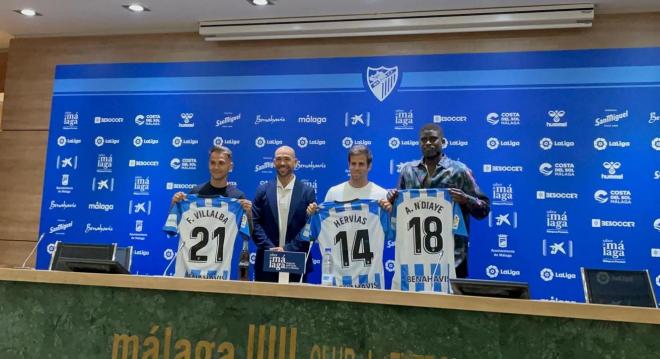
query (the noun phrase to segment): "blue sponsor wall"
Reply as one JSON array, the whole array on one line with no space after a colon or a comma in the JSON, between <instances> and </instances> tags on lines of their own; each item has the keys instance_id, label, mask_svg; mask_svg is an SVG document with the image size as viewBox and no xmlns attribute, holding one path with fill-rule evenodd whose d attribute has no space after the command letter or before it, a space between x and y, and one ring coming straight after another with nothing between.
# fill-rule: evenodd
<instances>
[{"instance_id":1,"label":"blue sponsor wall","mask_svg":"<svg viewBox=\"0 0 660 359\"><path fill-rule=\"evenodd\" d=\"M445 127L447 155L469 164L482 190L492 198L491 217L471 223L470 277L530 282L534 299L584 301L579 268L649 269L658 289L660 282L660 102L660 48L573 51L216 62L82 65L58 66L56 70L40 229L46 235L38 250L37 268L47 268L54 241L109 242L134 246L134 273L160 276L177 247L176 238L167 238L162 230L172 194L208 180L207 151L214 142L233 148L235 167L229 178L251 197L259 183L274 179L273 152L281 144L295 147L300 163L296 175L315 189L320 200L330 186L347 179L346 149L355 143L369 144L375 155L370 178L385 188L395 187L401 163L420 158L416 131L430 121Z\"/></svg>"}]
</instances>

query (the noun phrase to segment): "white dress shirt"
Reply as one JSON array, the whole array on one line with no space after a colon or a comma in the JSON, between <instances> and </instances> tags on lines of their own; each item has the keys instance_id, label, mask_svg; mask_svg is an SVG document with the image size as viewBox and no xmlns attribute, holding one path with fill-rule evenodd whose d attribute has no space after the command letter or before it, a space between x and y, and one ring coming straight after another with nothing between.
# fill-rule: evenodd
<instances>
[{"instance_id":1,"label":"white dress shirt","mask_svg":"<svg viewBox=\"0 0 660 359\"><path fill-rule=\"evenodd\" d=\"M290 207L293 189L295 181L295 174L290 182L285 186L283 186L279 179L277 179L277 197L279 224L279 239L280 237L279 246L284 248L286 239L286 235L288 223L288 218Z\"/></svg>"}]
</instances>

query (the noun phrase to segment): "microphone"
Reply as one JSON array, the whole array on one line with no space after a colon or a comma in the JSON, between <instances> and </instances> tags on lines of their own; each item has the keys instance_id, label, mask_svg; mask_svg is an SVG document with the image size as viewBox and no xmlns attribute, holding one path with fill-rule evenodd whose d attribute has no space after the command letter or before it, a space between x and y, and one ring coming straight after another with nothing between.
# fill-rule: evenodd
<instances>
[{"instance_id":1,"label":"microphone","mask_svg":"<svg viewBox=\"0 0 660 359\"><path fill-rule=\"evenodd\" d=\"M299 284L302 284L304 275L306 274L306 266L308 258L311 252L311 250L313 246L314 240L310 240L309 248L308 249L305 256L305 260L304 264L303 271L299 280Z\"/></svg>"},{"instance_id":2,"label":"microphone","mask_svg":"<svg viewBox=\"0 0 660 359\"><path fill-rule=\"evenodd\" d=\"M174 256L170 261L164 271L162 275L162 276L166 276L167 273L169 269L176 259L182 247L183 247L185 243L182 239L181 242L181 243Z\"/></svg>"},{"instance_id":3,"label":"microphone","mask_svg":"<svg viewBox=\"0 0 660 359\"><path fill-rule=\"evenodd\" d=\"M38 246L45 236L45 233L42 233L34 246L29 254L25 259L23 263L20 267L14 267L17 269L32 269L32 267L27 267L26 265L28 261L32 256L35 252Z\"/></svg>"}]
</instances>

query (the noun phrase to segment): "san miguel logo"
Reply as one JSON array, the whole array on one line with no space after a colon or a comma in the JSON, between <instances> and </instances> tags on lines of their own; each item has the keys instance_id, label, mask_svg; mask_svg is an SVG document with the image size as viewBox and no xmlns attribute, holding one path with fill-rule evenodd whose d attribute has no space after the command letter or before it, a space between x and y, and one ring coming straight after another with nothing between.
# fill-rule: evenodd
<instances>
[{"instance_id":1,"label":"san miguel logo","mask_svg":"<svg viewBox=\"0 0 660 359\"><path fill-rule=\"evenodd\" d=\"M388 97L395 88L398 78L398 68L397 66L389 68L381 66L377 68L368 67L366 75L369 88L375 97L382 102Z\"/></svg>"}]
</instances>

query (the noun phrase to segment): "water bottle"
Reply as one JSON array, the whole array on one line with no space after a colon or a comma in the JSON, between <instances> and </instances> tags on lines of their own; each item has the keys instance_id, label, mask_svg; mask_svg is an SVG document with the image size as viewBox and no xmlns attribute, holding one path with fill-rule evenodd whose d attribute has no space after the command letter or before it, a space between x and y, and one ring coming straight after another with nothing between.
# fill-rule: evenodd
<instances>
[{"instance_id":1,"label":"water bottle","mask_svg":"<svg viewBox=\"0 0 660 359\"><path fill-rule=\"evenodd\" d=\"M325 249L322 260L322 277L321 284L324 286L333 286L333 266L332 249L329 247Z\"/></svg>"},{"instance_id":2,"label":"water bottle","mask_svg":"<svg viewBox=\"0 0 660 359\"><path fill-rule=\"evenodd\" d=\"M250 258L249 260L250 255L248 249L248 241L244 239L243 242L243 247L239 259L239 280L244 281L249 281L249 274Z\"/></svg>"}]
</instances>

